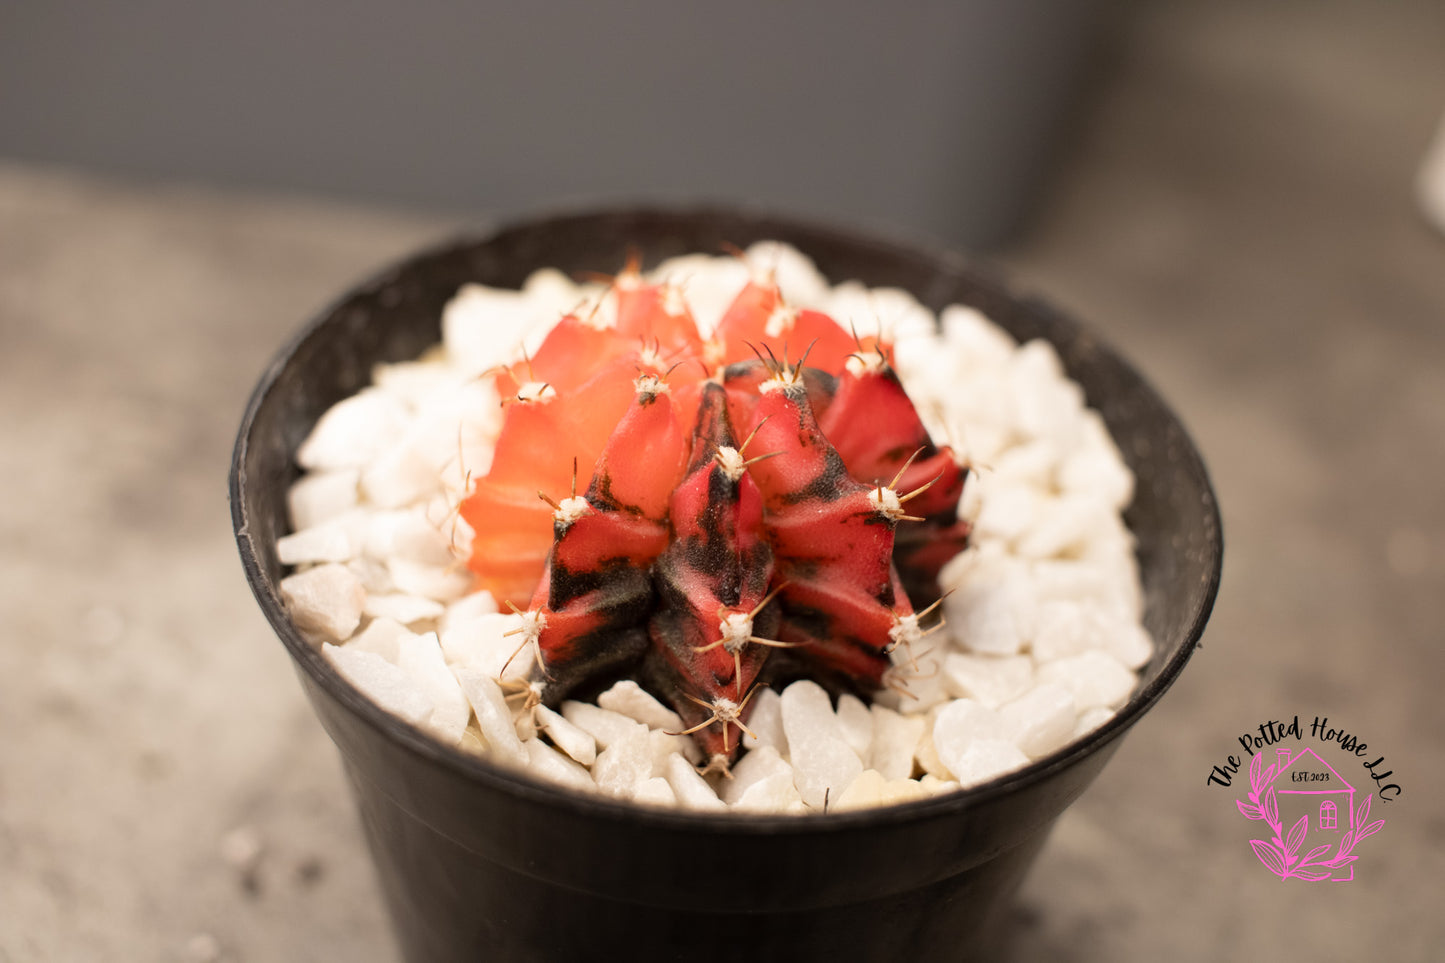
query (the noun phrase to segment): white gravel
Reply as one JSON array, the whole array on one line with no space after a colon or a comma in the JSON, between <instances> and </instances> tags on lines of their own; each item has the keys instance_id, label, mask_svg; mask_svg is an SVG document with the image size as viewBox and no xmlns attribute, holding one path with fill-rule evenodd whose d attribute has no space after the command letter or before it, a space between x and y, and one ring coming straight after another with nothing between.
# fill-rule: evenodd
<instances>
[{"instance_id":1,"label":"white gravel","mask_svg":"<svg viewBox=\"0 0 1445 963\"><path fill-rule=\"evenodd\" d=\"M1140 622L1142 606L1133 542L1119 515L1133 496L1133 479L1097 413L1087 408L1052 347L1039 341L1021 345L974 309L953 305L936 318L905 292L844 283L832 288L798 251L765 242L748 250L750 263L774 267L791 303L823 310L865 335L881 328L894 336L895 366L934 436L951 443L974 467L959 513L975 524L969 547L943 569L945 629L914 665L899 652L895 672L907 693L884 690L870 706L849 695L832 703L822 688L807 680L754 696L745 752L728 777L695 768L702 758L675 713L633 682L620 682L591 704L568 700L556 711L527 704L528 655L516 653L519 616L501 613L487 593L473 593L464 561L472 534L454 510L471 478L487 472L502 416L486 372L535 348L561 313L604 294L597 284L576 285L555 270L538 271L518 293L466 285L443 312L444 344L416 361L376 368L373 385L324 414L297 453L305 474L288 493L294 532L278 540L280 561L295 568L280 589L293 619L350 682L386 709L448 743L580 791L602 793L648 805L715 811L806 813L892 804L978 784L1049 754L1103 724L1129 698L1154 646ZM748 274L737 258L693 255L662 265L653 276L683 280L701 330L709 332Z\"/></svg>"}]
</instances>

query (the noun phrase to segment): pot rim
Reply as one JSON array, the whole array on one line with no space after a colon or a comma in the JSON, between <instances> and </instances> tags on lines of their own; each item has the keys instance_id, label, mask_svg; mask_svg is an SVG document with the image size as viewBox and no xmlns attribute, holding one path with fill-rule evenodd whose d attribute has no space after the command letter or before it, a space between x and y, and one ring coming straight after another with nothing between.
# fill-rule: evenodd
<instances>
[{"instance_id":1,"label":"pot rim","mask_svg":"<svg viewBox=\"0 0 1445 963\"><path fill-rule=\"evenodd\" d=\"M669 218L743 217L861 248L885 250L895 256L965 277L1010 301L1085 331L1087 327L1041 298L1019 293L993 266L982 265L954 251L870 230L865 234L846 227L751 206L706 204L698 205L629 205L556 210L532 217L510 219L481 234L464 234L423 248L383 267L330 302L295 334L268 363L246 405L233 451L228 490L234 531L247 580L264 615L295 661L328 695L383 736L426 761L491 789L579 815L670 830L740 835L829 835L863 828L902 825L962 814L1045 780L1060 770L1070 768L1124 734L1173 684L1197 646L1216 600L1221 576L1223 539L1218 503L1203 460L1177 415L1147 380L1111 344L1088 330L1096 351L1117 363L1136 393L1168 416L1178 428L1186 472L1197 476L1205 494L1207 582L1190 626L1155 676L1131 695L1109 720L1085 736L1021 768L974 786L904 803L832 813L800 815L713 812L645 806L600 795L584 795L446 745L420 729L388 713L345 680L291 622L276 590L268 581L252 534L244 495L248 487L246 460L257 415L291 359L340 311L357 298L382 288L417 265L492 243L518 231L620 215Z\"/></svg>"}]
</instances>

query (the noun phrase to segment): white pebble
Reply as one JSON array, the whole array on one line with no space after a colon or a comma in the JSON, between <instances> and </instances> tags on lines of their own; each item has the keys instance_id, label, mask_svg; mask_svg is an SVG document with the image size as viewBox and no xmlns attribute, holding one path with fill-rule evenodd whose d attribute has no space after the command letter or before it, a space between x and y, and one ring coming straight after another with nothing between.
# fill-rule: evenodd
<instances>
[{"instance_id":1,"label":"white pebble","mask_svg":"<svg viewBox=\"0 0 1445 963\"><path fill-rule=\"evenodd\" d=\"M735 810L742 811L768 813L777 813L788 812L797 805L806 805L794 783L792 775L787 773L774 773L750 785L732 805Z\"/></svg>"},{"instance_id":2,"label":"white pebble","mask_svg":"<svg viewBox=\"0 0 1445 963\"><path fill-rule=\"evenodd\" d=\"M666 707L632 680L621 680L597 697L597 703L600 707L626 716L655 729L662 729L677 732L685 728L680 717L673 711Z\"/></svg>"},{"instance_id":3,"label":"white pebble","mask_svg":"<svg viewBox=\"0 0 1445 963\"><path fill-rule=\"evenodd\" d=\"M561 712L566 720L590 734L596 741L599 747L606 748L621 740L634 734L639 726L646 732L646 726L624 715L583 702L568 700L562 703Z\"/></svg>"},{"instance_id":4,"label":"white pebble","mask_svg":"<svg viewBox=\"0 0 1445 963\"><path fill-rule=\"evenodd\" d=\"M536 326L540 305L534 305L523 292L489 288L475 284L466 284L444 307L442 319L443 340L449 359L463 371L477 375L514 360L519 344L525 344ZM558 315L553 312L549 320L555 321ZM536 343L531 343L530 348L535 351Z\"/></svg>"},{"instance_id":5,"label":"white pebble","mask_svg":"<svg viewBox=\"0 0 1445 963\"><path fill-rule=\"evenodd\" d=\"M429 520L424 505L409 509L374 511L370 513L365 526L364 552L371 558L385 562L396 557L430 565L448 566L454 562L447 535Z\"/></svg>"},{"instance_id":6,"label":"white pebble","mask_svg":"<svg viewBox=\"0 0 1445 963\"><path fill-rule=\"evenodd\" d=\"M950 755L958 753L969 743L983 739L1001 739L1007 737L1007 730L995 711L975 701L967 699L958 699L940 708L933 721L932 732L935 747L946 766Z\"/></svg>"},{"instance_id":7,"label":"white pebble","mask_svg":"<svg viewBox=\"0 0 1445 963\"><path fill-rule=\"evenodd\" d=\"M1046 496L1030 485L1000 485L995 477L984 499L974 525L974 531L978 539L994 539L1012 543L1030 531L1043 514L1046 506Z\"/></svg>"},{"instance_id":8,"label":"white pebble","mask_svg":"<svg viewBox=\"0 0 1445 963\"><path fill-rule=\"evenodd\" d=\"M348 650L370 652L379 656L394 664L398 664L400 652L400 639L414 634L403 625L391 619L380 617L371 620L364 629L353 636L344 644Z\"/></svg>"},{"instance_id":9,"label":"white pebble","mask_svg":"<svg viewBox=\"0 0 1445 963\"><path fill-rule=\"evenodd\" d=\"M666 731L659 729L651 729L649 736L654 764L653 775L664 775L667 756L679 753L696 764L702 762L702 750L698 743L690 736L680 735L673 731Z\"/></svg>"},{"instance_id":10,"label":"white pebble","mask_svg":"<svg viewBox=\"0 0 1445 963\"><path fill-rule=\"evenodd\" d=\"M674 753L666 761L666 770L664 774L679 803L686 808L708 811L724 810L726 806L709 784L685 758Z\"/></svg>"},{"instance_id":11,"label":"white pebble","mask_svg":"<svg viewBox=\"0 0 1445 963\"><path fill-rule=\"evenodd\" d=\"M1115 715L1115 711L1102 707L1093 707L1080 714L1073 733L1070 739L1079 739L1089 734L1110 720Z\"/></svg>"},{"instance_id":12,"label":"white pebble","mask_svg":"<svg viewBox=\"0 0 1445 963\"><path fill-rule=\"evenodd\" d=\"M474 668L462 666L452 670L475 714L479 729L494 757L500 761L524 765L528 757L515 728L513 716L495 679Z\"/></svg>"},{"instance_id":13,"label":"white pebble","mask_svg":"<svg viewBox=\"0 0 1445 963\"><path fill-rule=\"evenodd\" d=\"M764 746L745 754L733 768L729 777L721 783L720 795L723 801L730 805L735 804L753 784L780 773L785 773L790 783L794 777L792 767L770 746Z\"/></svg>"},{"instance_id":14,"label":"white pebble","mask_svg":"<svg viewBox=\"0 0 1445 963\"><path fill-rule=\"evenodd\" d=\"M440 490L441 484L438 472L424 451L419 448L412 434L409 432L381 452L362 469L360 487L364 498L372 504L384 508L400 508Z\"/></svg>"},{"instance_id":15,"label":"white pebble","mask_svg":"<svg viewBox=\"0 0 1445 963\"><path fill-rule=\"evenodd\" d=\"M923 719L923 728L914 750L915 767L922 770L925 775L930 775L938 779L952 779L952 774L940 756L934 741L933 732L934 724L943 706L933 707Z\"/></svg>"},{"instance_id":16,"label":"white pebble","mask_svg":"<svg viewBox=\"0 0 1445 963\"><path fill-rule=\"evenodd\" d=\"M439 618L445 609L441 604L430 599L399 593L368 593L362 612L373 618L387 618L403 624L409 624Z\"/></svg>"},{"instance_id":17,"label":"white pebble","mask_svg":"<svg viewBox=\"0 0 1445 963\"><path fill-rule=\"evenodd\" d=\"M838 698L837 715L844 740L866 766L868 760L868 755L873 736L872 718L868 706L852 694L844 693Z\"/></svg>"},{"instance_id":18,"label":"white pebble","mask_svg":"<svg viewBox=\"0 0 1445 963\"><path fill-rule=\"evenodd\" d=\"M391 594L396 592L396 587L389 571L384 564L364 557L358 557L345 562L346 567L358 577L367 593Z\"/></svg>"},{"instance_id":19,"label":"white pebble","mask_svg":"<svg viewBox=\"0 0 1445 963\"><path fill-rule=\"evenodd\" d=\"M743 746L751 751L763 746L773 746L784 759L788 756L786 735L782 726L781 699L779 692L770 688L763 688L754 695L750 703L746 722L753 735L743 735Z\"/></svg>"},{"instance_id":20,"label":"white pebble","mask_svg":"<svg viewBox=\"0 0 1445 963\"><path fill-rule=\"evenodd\" d=\"M822 687L810 680L800 680L788 686L782 694L782 715L798 792L809 808L822 808L825 794L845 788L863 769L862 763L843 737L842 728Z\"/></svg>"},{"instance_id":21,"label":"white pebble","mask_svg":"<svg viewBox=\"0 0 1445 963\"><path fill-rule=\"evenodd\" d=\"M1004 366L1017 346L1013 337L975 308L951 304L939 314L939 324L948 345L962 356L961 360L970 367L997 368Z\"/></svg>"},{"instance_id":22,"label":"white pebble","mask_svg":"<svg viewBox=\"0 0 1445 963\"><path fill-rule=\"evenodd\" d=\"M889 707L908 714L922 714L947 700L948 696L942 672L943 652L935 650L910 657L909 652L900 646L892 654L894 680L904 691L888 690L875 696L875 701L885 701Z\"/></svg>"},{"instance_id":23,"label":"white pebble","mask_svg":"<svg viewBox=\"0 0 1445 963\"><path fill-rule=\"evenodd\" d=\"M1014 540L1015 553L1024 558L1037 559L1065 556L1089 540L1101 516L1112 517L1112 510L1094 498L1086 495L1072 494L1041 499L1036 506L1037 516L1030 527Z\"/></svg>"},{"instance_id":24,"label":"white pebble","mask_svg":"<svg viewBox=\"0 0 1445 963\"><path fill-rule=\"evenodd\" d=\"M453 620L445 623L440 633L441 644L448 661L454 665L466 665L474 667L494 678L524 679L529 675L535 663L535 650L530 647L519 651L523 641L521 617L515 614L490 613L466 620Z\"/></svg>"},{"instance_id":25,"label":"white pebble","mask_svg":"<svg viewBox=\"0 0 1445 963\"><path fill-rule=\"evenodd\" d=\"M446 606L440 625L441 629L445 630L454 624L468 621L484 615L496 614L499 610L496 600L490 593L484 590L480 590L468 594Z\"/></svg>"},{"instance_id":26,"label":"white pebble","mask_svg":"<svg viewBox=\"0 0 1445 963\"><path fill-rule=\"evenodd\" d=\"M592 765L597 755L596 742L593 736L566 720L562 715L547 707L538 705L534 710L538 727L545 732L555 745L577 762L586 766Z\"/></svg>"},{"instance_id":27,"label":"white pebble","mask_svg":"<svg viewBox=\"0 0 1445 963\"><path fill-rule=\"evenodd\" d=\"M529 763L529 771L541 777L572 789L587 792L595 791L597 787L591 776L585 768L539 740L532 739L522 743Z\"/></svg>"},{"instance_id":28,"label":"white pebble","mask_svg":"<svg viewBox=\"0 0 1445 963\"><path fill-rule=\"evenodd\" d=\"M284 566L331 562L347 562L361 554L364 536L365 513L354 509L312 527L279 538L276 545L278 559Z\"/></svg>"},{"instance_id":29,"label":"white pebble","mask_svg":"<svg viewBox=\"0 0 1445 963\"><path fill-rule=\"evenodd\" d=\"M288 507L293 531L302 531L331 520L357 507L359 472L355 469L340 470L309 473L298 480L288 491Z\"/></svg>"},{"instance_id":30,"label":"white pebble","mask_svg":"<svg viewBox=\"0 0 1445 963\"><path fill-rule=\"evenodd\" d=\"M1081 416L1079 424L1082 436L1078 447L1062 462L1057 473L1058 483L1065 491L1088 492L1120 512L1133 500L1134 480L1098 411L1088 410Z\"/></svg>"},{"instance_id":31,"label":"white pebble","mask_svg":"<svg viewBox=\"0 0 1445 963\"><path fill-rule=\"evenodd\" d=\"M428 632L420 635L408 633L404 636L398 636L398 666L415 680L427 695L432 708L425 723L440 739L450 745L455 744L467 726L471 710L457 680L445 662L436 634Z\"/></svg>"},{"instance_id":32,"label":"white pebble","mask_svg":"<svg viewBox=\"0 0 1445 963\"><path fill-rule=\"evenodd\" d=\"M954 591L944 600L943 607L951 635L968 651L997 655L1016 655L1032 634L1032 609L1035 603L1029 568L1023 563L1006 556L965 551L946 566L940 578L944 587Z\"/></svg>"},{"instance_id":33,"label":"white pebble","mask_svg":"<svg viewBox=\"0 0 1445 963\"><path fill-rule=\"evenodd\" d=\"M336 642L349 638L359 625L365 601L365 592L359 579L343 565L325 564L284 578L279 585L280 595L293 622L305 634Z\"/></svg>"},{"instance_id":34,"label":"white pebble","mask_svg":"<svg viewBox=\"0 0 1445 963\"><path fill-rule=\"evenodd\" d=\"M919 786L930 795L937 795L957 790L961 787L958 781L950 778L942 778L930 773L923 776L918 780Z\"/></svg>"},{"instance_id":35,"label":"white pebble","mask_svg":"<svg viewBox=\"0 0 1445 963\"><path fill-rule=\"evenodd\" d=\"M323 653L340 675L383 709L414 725L421 725L431 714L431 702L429 696L408 673L375 654L323 643Z\"/></svg>"},{"instance_id":36,"label":"white pebble","mask_svg":"<svg viewBox=\"0 0 1445 963\"><path fill-rule=\"evenodd\" d=\"M653 764L652 749L647 726L632 722L633 730L604 749L598 754L592 768L592 775L598 786L607 793L622 798L631 798L645 780L652 778Z\"/></svg>"},{"instance_id":37,"label":"white pebble","mask_svg":"<svg viewBox=\"0 0 1445 963\"><path fill-rule=\"evenodd\" d=\"M672 807L676 805L678 800L668 781L661 777L652 777L642 782L637 788L632 798L634 802L658 806Z\"/></svg>"},{"instance_id":38,"label":"white pebble","mask_svg":"<svg viewBox=\"0 0 1445 963\"><path fill-rule=\"evenodd\" d=\"M881 805L891 805L925 798L930 794L919 781L907 778L889 780L883 787L880 801Z\"/></svg>"},{"instance_id":39,"label":"white pebble","mask_svg":"<svg viewBox=\"0 0 1445 963\"><path fill-rule=\"evenodd\" d=\"M812 260L792 246L772 241L759 241L747 248L745 258L750 266L766 270L775 269L775 280L790 304L807 307L821 305L829 297L833 290L814 264Z\"/></svg>"},{"instance_id":40,"label":"white pebble","mask_svg":"<svg viewBox=\"0 0 1445 963\"><path fill-rule=\"evenodd\" d=\"M1103 652L1091 651L1041 665L1037 673L1040 682L1054 682L1068 690L1080 711L1102 706L1116 710L1126 702L1137 681L1135 674L1113 657Z\"/></svg>"},{"instance_id":41,"label":"white pebble","mask_svg":"<svg viewBox=\"0 0 1445 963\"><path fill-rule=\"evenodd\" d=\"M1042 492L1052 488L1055 471L1060 459L1056 445L1048 439L1038 439L1007 449L990 461L990 479L1003 491L1020 489Z\"/></svg>"},{"instance_id":42,"label":"white pebble","mask_svg":"<svg viewBox=\"0 0 1445 963\"><path fill-rule=\"evenodd\" d=\"M914 755L925 726L925 720L916 716L906 716L875 703L870 709L872 719L873 737L868 753L869 764L889 780L905 779L911 776L914 768Z\"/></svg>"},{"instance_id":43,"label":"white pebble","mask_svg":"<svg viewBox=\"0 0 1445 963\"><path fill-rule=\"evenodd\" d=\"M297 462L304 468L311 470L359 469L366 466L403 435L408 421L408 413L403 403L380 389L367 388L331 407L321 418L297 451Z\"/></svg>"},{"instance_id":44,"label":"white pebble","mask_svg":"<svg viewBox=\"0 0 1445 963\"><path fill-rule=\"evenodd\" d=\"M853 780L843 792L830 796L828 802L828 811L832 812L871 807L881 805L887 780L878 771L871 769L865 769Z\"/></svg>"},{"instance_id":45,"label":"white pebble","mask_svg":"<svg viewBox=\"0 0 1445 963\"><path fill-rule=\"evenodd\" d=\"M472 577L465 567L455 563L449 566L428 565L401 558L394 558L388 562L388 568L397 589L402 592L421 596L445 603L461 598L471 589Z\"/></svg>"},{"instance_id":46,"label":"white pebble","mask_svg":"<svg viewBox=\"0 0 1445 963\"><path fill-rule=\"evenodd\" d=\"M1071 739L1078 715L1072 695L1060 685L1045 683L1034 688L1020 697L999 708L998 715L1004 726L1009 740L1031 758L1037 759L1059 748Z\"/></svg>"},{"instance_id":47,"label":"white pebble","mask_svg":"<svg viewBox=\"0 0 1445 963\"><path fill-rule=\"evenodd\" d=\"M1023 694L1033 683L1033 662L1026 656L994 656L969 653L950 653L945 656L943 670L945 685L950 694L956 697L972 699L990 708L994 708Z\"/></svg>"},{"instance_id":48,"label":"white pebble","mask_svg":"<svg viewBox=\"0 0 1445 963\"><path fill-rule=\"evenodd\" d=\"M961 752L950 758L948 763L960 786L970 787L1028 764L1028 757L1012 743L1002 739L980 739L970 744Z\"/></svg>"}]
</instances>

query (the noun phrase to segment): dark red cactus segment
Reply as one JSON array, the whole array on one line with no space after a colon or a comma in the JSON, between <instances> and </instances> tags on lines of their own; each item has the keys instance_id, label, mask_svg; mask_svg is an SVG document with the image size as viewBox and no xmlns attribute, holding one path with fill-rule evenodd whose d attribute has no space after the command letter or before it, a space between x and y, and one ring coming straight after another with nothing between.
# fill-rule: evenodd
<instances>
[{"instance_id":1,"label":"dark red cactus segment","mask_svg":"<svg viewBox=\"0 0 1445 963\"><path fill-rule=\"evenodd\" d=\"M586 495L548 503L553 506L555 541L528 612L544 672L550 677L545 695L549 701L562 698L588 666L612 665L639 655L629 635L621 653L611 638L643 624L652 608L651 566L669 543L667 516L672 492L680 479L687 450L686 440L674 414L665 384L650 376L639 377L633 403L617 425L600 456Z\"/></svg>"},{"instance_id":2,"label":"dark red cactus segment","mask_svg":"<svg viewBox=\"0 0 1445 963\"><path fill-rule=\"evenodd\" d=\"M860 480L888 486L898 492L910 515L921 520L899 528L893 557L911 599L926 603L938 597L938 572L966 543L969 526L957 519L957 507L968 472L948 446L936 447L892 367L881 352L857 356L839 380L831 404L819 418L821 431L837 449L851 475Z\"/></svg>"},{"instance_id":3,"label":"dark red cactus segment","mask_svg":"<svg viewBox=\"0 0 1445 963\"><path fill-rule=\"evenodd\" d=\"M672 495L672 540L653 570L658 604L649 626L660 663L653 671L676 678L680 689L669 700L691 728L708 714L702 708L742 703L766 659L780 616L779 607L767 603L773 573L771 548L763 532L762 497L749 474L728 421L726 391L714 381L703 386L687 475ZM720 752L721 731L701 737L711 756Z\"/></svg>"},{"instance_id":4,"label":"dark red cactus segment","mask_svg":"<svg viewBox=\"0 0 1445 963\"><path fill-rule=\"evenodd\" d=\"M906 595L898 591L892 564L896 500L888 502L891 491L862 484L849 476L837 451L830 445L811 414L805 389L792 371L780 369L775 379L766 385L754 412L755 447L774 456L753 466L751 472L764 496L765 519L773 543L778 574L785 582L782 595L786 613L783 642L810 644L803 656L831 663L858 679L864 687L877 688L888 665L887 650L897 641L891 631L900 619L913 614Z\"/></svg>"}]
</instances>

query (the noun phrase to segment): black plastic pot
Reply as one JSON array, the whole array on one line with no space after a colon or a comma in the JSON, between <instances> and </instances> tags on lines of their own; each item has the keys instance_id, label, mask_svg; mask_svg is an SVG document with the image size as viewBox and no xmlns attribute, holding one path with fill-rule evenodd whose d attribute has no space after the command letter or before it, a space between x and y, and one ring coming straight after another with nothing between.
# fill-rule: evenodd
<instances>
[{"instance_id":1,"label":"black plastic pot","mask_svg":"<svg viewBox=\"0 0 1445 963\"><path fill-rule=\"evenodd\" d=\"M1035 299L1017 296L990 274L955 256L738 210L609 210L530 221L417 256L349 293L284 349L264 375L242 421L231 474L232 513L246 575L266 616L295 661L303 687L343 757L401 942L410 960L959 960L979 951L1060 813L1090 784L1130 728L1178 676L1202 632L1218 586L1222 547L1219 514L1204 466L1179 421L1134 370L1080 325ZM343 680L289 622L278 595L277 537L287 530L285 491L298 474L293 453L322 412L368 383L373 364L411 358L438 340L441 307L465 281L516 287L538 266L574 271L614 269L632 245L647 261L768 238L789 242L809 254L828 278L907 288L935 311L953 302L975 306L1020 338L1050 340L1112 431L1137 478L1137 495L1127 519L1138 540L1149 627L1159 646L1134 697L1112 720L1087 738L1012 774L964 792L885 809L796 818L658 811L570 793L450 749L380 710Z\"/></svg>"}]
</instances>

